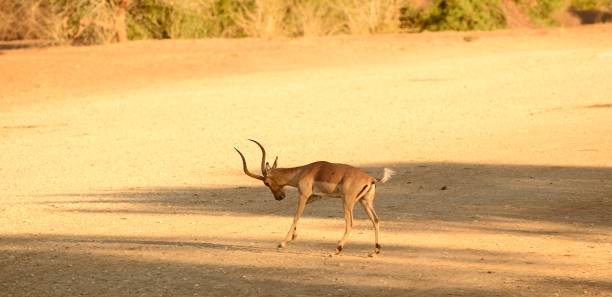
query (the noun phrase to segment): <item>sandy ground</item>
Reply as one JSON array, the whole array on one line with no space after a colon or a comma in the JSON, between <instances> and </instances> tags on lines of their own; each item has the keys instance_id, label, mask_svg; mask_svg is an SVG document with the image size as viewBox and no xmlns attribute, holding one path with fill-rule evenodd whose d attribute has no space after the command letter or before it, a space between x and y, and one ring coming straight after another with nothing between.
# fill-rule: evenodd
<instances>
[{"instance_id":1,"label":"sandy ground","mask_svg":"<svg viewBox=\"0 0 612 297\"><path fill-rule=\"evenodd\" d=\"M0 50L0 296L612 296L612 25L568 29L350 37L270 41L252 40L152 41L95 47ZM372 259L366 256L373 248L373 231L361 208L356 207L356 227L342 256L329 257L344 229L339 200L322 200L309 205L299 225L299 238L283 251L275 248L289 227L295 207L295 190L282 202L274 201L266 187L242 174L235 145L245 152L251 168L255 171L261 154L247 138L260 139L271 155L279 155L280 166L298 166L318 159L354 164L379 177L383 167L393 167L398 173L390 182L379 187L375 206L381 219L383 254Z\"/></svg>"}]
</instances>

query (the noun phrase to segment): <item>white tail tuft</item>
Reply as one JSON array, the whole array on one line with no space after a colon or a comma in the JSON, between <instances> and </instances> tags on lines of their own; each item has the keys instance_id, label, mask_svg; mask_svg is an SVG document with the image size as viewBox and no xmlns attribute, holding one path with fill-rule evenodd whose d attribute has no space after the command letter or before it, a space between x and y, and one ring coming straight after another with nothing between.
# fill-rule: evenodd
<instances>
[{"instance_id":1,"label":"white tail tuft","mask_svg":"<svg viewBox=\"0 0 612 297\"><path fill-rule=\"evenodd\" d=\"M376 180L376 182L384 183L388 181L395 173L395 171L389 168L384 168L383 175L383 177L379 179Z\"/></svg>"}]
</instances>

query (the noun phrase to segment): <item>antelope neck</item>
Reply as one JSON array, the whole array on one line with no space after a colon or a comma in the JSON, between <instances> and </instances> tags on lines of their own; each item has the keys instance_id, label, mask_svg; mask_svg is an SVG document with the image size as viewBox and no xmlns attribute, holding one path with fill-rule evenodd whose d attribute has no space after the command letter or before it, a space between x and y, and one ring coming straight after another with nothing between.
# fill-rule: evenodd
<instances>
[{"instance_id":1,"label":"antelope neck","mask_svg":"<svg viewBox=\"0 0 612 297\"><path fill-rule=\"evenodd\" d=\"M282 186L288 186L297 187L298 182L299 178L299 173L300 171L298 167L294 168L277 168L273 170L273 172L274 178L277 183Z\"/></svg>"}]
</instances>

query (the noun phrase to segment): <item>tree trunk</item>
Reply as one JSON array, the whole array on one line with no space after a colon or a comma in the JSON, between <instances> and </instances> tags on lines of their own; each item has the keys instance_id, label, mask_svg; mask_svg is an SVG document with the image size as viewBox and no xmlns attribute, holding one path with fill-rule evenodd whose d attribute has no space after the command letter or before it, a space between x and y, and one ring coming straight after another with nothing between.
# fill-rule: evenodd
<instances>
[{"instance_id":1,"label":"tree trunk","mask_svg":"<svg viewBox=\"0 0 612 297\"><path fill-rule=\"evenodd\" d=\"M116 12L115 25L115 40L118 42L124 42L128 40L127 31L128 31L127 24L127 16L128 10L131 0L114 0L117 8Z\"/></svg>"}]
</instances>

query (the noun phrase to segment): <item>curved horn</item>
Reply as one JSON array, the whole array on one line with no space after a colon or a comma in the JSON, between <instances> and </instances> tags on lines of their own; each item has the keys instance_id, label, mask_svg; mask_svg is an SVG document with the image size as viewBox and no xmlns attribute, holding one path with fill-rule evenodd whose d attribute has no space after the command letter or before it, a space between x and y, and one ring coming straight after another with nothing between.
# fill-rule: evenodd
<instances>
[{"instance_id":1,"label":"curved horn","mask_svg":"<svg viewBox=\"0 0 612 297\"><path fill-rule=\"evenodd\" d=\"M265 176L265 172L266 172L265 168L266 158L266 152L263 146L258 142L252 139L247 139L257 144L260 148L262 152L261 170L262 174Z\"/></svg>"},{"instance_id":2,"label":"curved horn","mask_svg":"<svg viewBox=\"0 0 612 297\"><path fill-rule=\"evenodd\" d=\"M257 175L250 172L249 171L247 168L247 166L245 158L241 152L236 148L235 149L239 154L242 160L243 164L243 169L245 174L253 178L264 181L264 177L262 176Z\"/></svg>"},{"instance_id":3,"label":"curved horn","mask_svg":"<svg viewBox=\"0 0 612 297\"><path fill-rule=\"evenodd\" d=\"M278 157L277 155L273 164L272 169L273 169L277 168L278 162Z\"/></svg>"}]
</instances>

